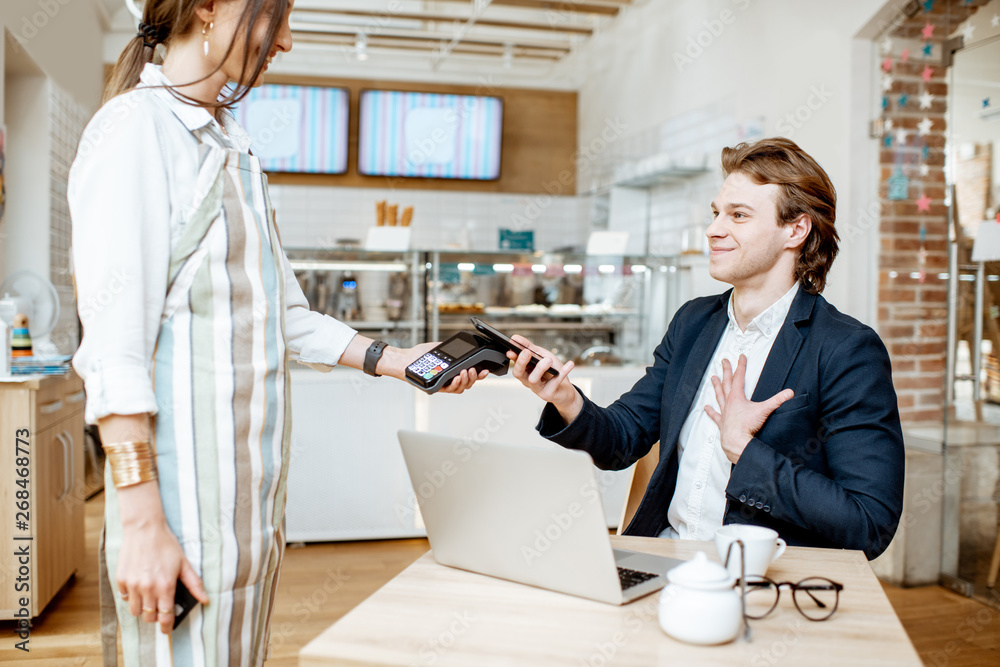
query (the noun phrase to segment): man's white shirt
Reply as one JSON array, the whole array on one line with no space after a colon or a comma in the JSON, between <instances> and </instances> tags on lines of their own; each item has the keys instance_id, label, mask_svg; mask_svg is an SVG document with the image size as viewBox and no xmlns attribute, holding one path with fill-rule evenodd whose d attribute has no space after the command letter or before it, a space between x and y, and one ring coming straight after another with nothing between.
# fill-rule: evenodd
<instances>
[{"instance_id":1,"label":"man's white shirt","mask_svg":"<svg viewBox=\"0 0 1000 667\"><path fill-rule=\"evenodd\" d=\"M659 536L695 540L713 540L716 529L722 526L726 503L725 490L728 484L732 467L721 446L719 428L704 410L707 404L720 411L711 380L712 375L723 378L722 361L727 358L735 371L740 354L746 355L745 395L748 399L752 396L777 334L784 322L798 290L797 282L790 290L750 322L743 332L736 321L731 295L728 306L729 321L700 384L698 392L680 432L678 443L679 470L676 487L668 509L669 526Z\"/></svg>"}]
</instances>

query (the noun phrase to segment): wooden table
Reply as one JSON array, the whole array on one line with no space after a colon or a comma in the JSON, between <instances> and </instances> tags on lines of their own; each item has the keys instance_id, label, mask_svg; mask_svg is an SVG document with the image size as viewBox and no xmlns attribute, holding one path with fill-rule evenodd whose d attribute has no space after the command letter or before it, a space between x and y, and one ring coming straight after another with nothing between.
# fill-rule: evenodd
<instances>
[{"instance_id":1,"label":"wooden table","mask_svg":"<svg viewBox=\"0 0 1000 667\"><path fill-rule=\"evenodd\" d=\"M299 665L486 666L564 665L576 667L639 666L686 664L761 667L780 665L917 665L922 664L862 552L791 547L767 572L772 579L797 581L808 576L824 576L845 585L837 612L828 622L809 622L795 609L789 589L782 589L779 607L766 619L751 622L753 636L750 644L741 639L726 645L706 647L686 645L665 635L658 624L659 592L620 608L442 566L429 552L302 649ZM718 561L713 543L648 538L612 537L614 546L687 559L700 549Z\"/></svg>"}]
</instances>

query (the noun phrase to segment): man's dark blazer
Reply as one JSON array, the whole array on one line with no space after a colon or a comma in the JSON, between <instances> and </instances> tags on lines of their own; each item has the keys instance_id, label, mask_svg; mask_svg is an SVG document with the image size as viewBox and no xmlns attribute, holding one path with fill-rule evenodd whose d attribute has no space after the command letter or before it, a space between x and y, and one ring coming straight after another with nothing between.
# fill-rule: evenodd
<instances>
[{"instance_id":1,"label":"man's dark blazer","mask_svg":"<svg viewBox=\"0 0 1000 667\"><path fill-rule=\"evenodd\" d=\"M733 466L726 493L725 524L746 523L774 528L790 545L859 549L871 559L883 552L893 537L901 514L904 471L903 442L888 353L875 331L838 311L823 298L800 289L774 342L751 399L759 402L788 387L796 394L773 412ZM571 424L566 425L552 404L545 405L538 427L540 434L564 446L587 451L601 469L624 469L646 454L658 439L660 443L659 462L625 535L656 536L668 526L667 513L676 485L678 472L677 439L728 321L729 292L688 301L675 315L661 344L654 350L654 362L631 390L605 409L585 398L583 410Z\"/></svg>"}]
</instances>

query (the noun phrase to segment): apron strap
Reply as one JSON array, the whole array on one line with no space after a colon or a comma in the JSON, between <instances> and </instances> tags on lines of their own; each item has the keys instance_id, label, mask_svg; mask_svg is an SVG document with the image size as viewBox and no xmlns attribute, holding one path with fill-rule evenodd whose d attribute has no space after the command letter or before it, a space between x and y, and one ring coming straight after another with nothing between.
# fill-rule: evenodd
<instances>
[{"instance_id":1,"label":"apron strap","mask_svg":"<svg viewBox=\"0 0 1000 667\"><path fill-rule=\"evenodd\" d=\"M99 563L99 589L102 651L104 667L117 667L117 636L118 624L114 594L112 589L107 566L105 544L106 526L102 525L99 541L98 555Z\"/></svg>"}]
</instances>

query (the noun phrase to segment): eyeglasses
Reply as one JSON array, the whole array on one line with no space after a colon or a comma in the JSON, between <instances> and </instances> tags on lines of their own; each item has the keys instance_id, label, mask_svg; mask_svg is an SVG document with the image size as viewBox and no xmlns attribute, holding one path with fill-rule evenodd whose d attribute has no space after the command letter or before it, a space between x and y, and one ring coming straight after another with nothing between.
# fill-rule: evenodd
<instances>
[{"instance_id":1,"label":"eyeglasses","mask_svg":"<svg viewBox=\"0 0 1000 667\"><path fill-rule=\"evenodd\" d=\"M810 577L797 582L776 582L766 577L746 576L743 540L738 539L729 544L723 566L728 567L734 545L740 547L740 577L735 584L741 588L741 603L744 620L759 620L769 615L777 606L780 596L780 588L787 585L792 591L793 601L799 612L810 621L827 621L836 611L839 605L839 595L844 585L823 577ZM751 631L748 623L744 622L744 639L749 642L751 638Z\"/></svg>"},{"instance_id":2,"label":"eyeglasses","mask_svg":"<svg viewBox=\"0 0 1000 667\"><path fill-rule=\"evenodd\" d=\"M750 576L745 580L745 614L747 618L757 620L766 617L776 608L780 597L780 589L787 586L791 589L794 604L800 613L810 621L824 621L829 619L838 609L840 591L844 589L843 585L823 577L810 577L797 582L776 582L766 577L758 577Z\"/></svg>"}]
</instances>

